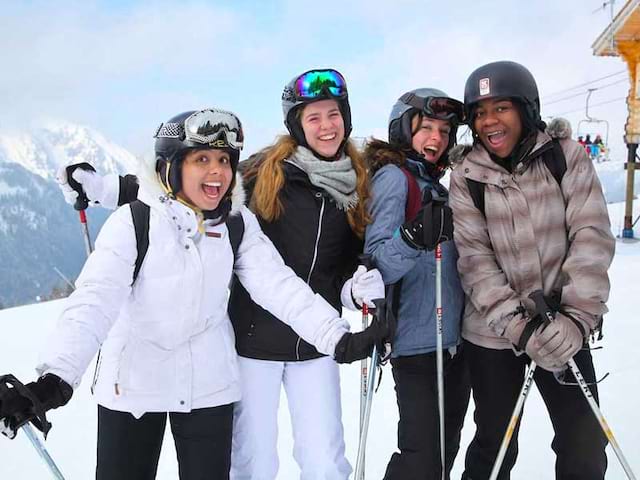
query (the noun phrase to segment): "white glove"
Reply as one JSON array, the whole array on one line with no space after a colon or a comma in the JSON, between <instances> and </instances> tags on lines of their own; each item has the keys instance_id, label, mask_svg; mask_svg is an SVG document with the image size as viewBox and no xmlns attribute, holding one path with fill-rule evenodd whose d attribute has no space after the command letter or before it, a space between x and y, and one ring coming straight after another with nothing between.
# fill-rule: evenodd
<instances>
[{"instance_id":1,"label":"white glove","mask_svg":"<svg viewBox=\"0 0 640 480\"><path fill-rule=\"evenodd\" d=\"M354 273L351 279L347 280L344 285L341 292L341 300L343 305L348 308L354 310L359 306L360 307L365 303L370 307L374 307L372 300L386 297L383 279L379 271L375 268L367 271L366 266L360 265ZM357 303L357 307L354 303L353 299Z\"/></svg>"},{"instance_id":2,"label":"white glove","mask_svg":"<svg viewBox=\"0 0 640 480\"><path fill-rule=\"evenodd\" d=\"M118 205L120 182L118 174L110 174L102 176L93 171L76 168L72 174L74 180L81 184L86 195L90 205L100 205L109 209L115 209ZM66 166L61 166L56 173L56 179L64 196L67 203L73 205L78 197L78 193L69 185L66 170Z\"/></svg>"}]
</instances>

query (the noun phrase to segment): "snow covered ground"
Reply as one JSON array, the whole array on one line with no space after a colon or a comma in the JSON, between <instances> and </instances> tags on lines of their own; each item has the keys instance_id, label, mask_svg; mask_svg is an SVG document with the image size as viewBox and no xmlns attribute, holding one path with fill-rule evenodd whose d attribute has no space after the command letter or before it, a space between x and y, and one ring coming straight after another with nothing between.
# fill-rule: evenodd
<instances>
[{"instance_id":1,"label":"snow covered ground","mask_svg":"<svg viewBox=\"0 0 640 480\"><path fill-rule=\"evenodd\" d=\"M640 392L640 283L640 242L617 242L616 253L610 272L612 288L609 304L610 313L605 317L603 348L593 353L599 375L610 372L609 376L600 386L602 410L636 475L640 475ZM96 407L89 391L92 367L68 406L52 412L49 416L54 426L45 444L68 480L86 479L94 477L96 434ZM38 352L45 344L48 332L53 328L63 300L0 311L0 329L3 345L0 349L0 373L13 373L25 382L32 380ZM520 436L520 455L512 478L537 480L553 478L554 456L550 448L552 430L543 403L534 388L526 405ZM397 410L390 367L385 367L381 388L374 398L367 454L367 479L380 479L396 444ZM12 441L0 437L0 479L49 479L46 468L24 435L20 434ZM343 423L345 427L348 458L354 465L357 451L359 407L359 365L342 366ZM279 414L280 436L279 442L280 462L279 480L293 480L299 478L299 471L292 457L292 437L284 393ZM605 191L619 195L625 173L621 164L612 162L598 167ZM168 433L164 443L157 479L177 479L177 466L172 441ZM463 466L463 455L474 431L471 404L463 435L461 453L456 462L452 478L459 479ZM623 203L612 203L609 208L614 235L620 234L624 212ZM614 480L626 478L613 452L609 447L609 467L607 479ZM359 316L350 315L355 329L360 321ZM636 200L634 219L640 212L640 201ZM640 230L637 224L636 236Z\"/></svg>"}]
</instances>

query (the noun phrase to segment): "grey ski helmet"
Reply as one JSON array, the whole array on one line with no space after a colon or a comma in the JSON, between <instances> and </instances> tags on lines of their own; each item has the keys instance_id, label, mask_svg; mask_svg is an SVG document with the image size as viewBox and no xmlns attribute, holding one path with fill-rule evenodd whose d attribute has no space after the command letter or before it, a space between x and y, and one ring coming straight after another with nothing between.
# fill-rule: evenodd
<instances>
[{"instance_id":1,"label":"grey ski helmet","mask_svg":"<svg viewBox=\"0 0 640 480\"><path fill-rule=\"evenodd\" d=\"M173 117L159 126L154 134L155 142L156 169L161 175L161 179L171 195L175 196L182 189L181 164L188 152L193 150L214 148L226 150L230 155L234 181L240 154L243 145L244 135L241 123L238 117L231 112L213 108L196 111L187 111ZM234 183L228 191L229 195Z\"/></svg>"},{"instance_id":2,"label":"grey ski helmet","mask_svg":"<svg viewBox=\"0 0 640 480\"><path fill-rule=\"evenodd\" d=\"M332 99L337 101L344 123L345 137L338 153L340 153L352 130L351 115L347 88L345 79L336 69L313 69L296 76L285 85L282 96L282 107L285 126L298 145L308 147L298 115L298 111L306 105L321 100Z\"/></svg>"},{"instance_id":3,"label":"grey ski helmet","mask_svg":"<svg viewBox=\"0 0 640 480\"><path fill-rule=\"evenodd\" d=\"M388 124L388 135L389 143L405 148L412 148L412 140L413 134L411 122L413 117L419 113L425 116L449 121L451 128L448 146L445 153L456 144L457 126L463 122L464 111L462 103L450 97L443 91L433 88L418 88L405 93L395 103L390 114Z\"/></svg>"},{"instance_id":4,"label":"grey ski helmet","mask_svg":"<svg viewBox=\"0 0 640 480\"><path fill-rule=\"evenodd\" d=\"M472 112L478 102L485 99L503 97L515 99L521 103L524 112L531 124L537 125L541 122L539 93L535 79L529 70L522 65L511 61L498 61L481 66L471 73L467 80L465 85L464 102L466 115L469 120L469 124L473 127Z\"/></svg>"}]
</instances>

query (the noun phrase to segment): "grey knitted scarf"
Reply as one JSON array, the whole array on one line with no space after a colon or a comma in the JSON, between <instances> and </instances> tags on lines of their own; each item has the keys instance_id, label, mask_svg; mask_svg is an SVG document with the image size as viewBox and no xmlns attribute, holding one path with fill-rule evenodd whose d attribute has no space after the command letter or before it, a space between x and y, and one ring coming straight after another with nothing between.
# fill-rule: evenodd
<instances>
[{"instance_id":1,"label":"grey knitted scarf","mask_svg":"<svg viewBox=\"0 0 640 480\"><path fill-rule=\"evenodd\" d=\"M310 181L313 185L326 191L335 201L339 209L346 211L357 205L358 197L356 190L357 178L356 172L353 168L351 159L343 153L339 159L332 161L324 161L319 159L308 149L299 145L295 153L286 161L293 164L305 172L308 176Z\"/></svg>"}]
</instances>

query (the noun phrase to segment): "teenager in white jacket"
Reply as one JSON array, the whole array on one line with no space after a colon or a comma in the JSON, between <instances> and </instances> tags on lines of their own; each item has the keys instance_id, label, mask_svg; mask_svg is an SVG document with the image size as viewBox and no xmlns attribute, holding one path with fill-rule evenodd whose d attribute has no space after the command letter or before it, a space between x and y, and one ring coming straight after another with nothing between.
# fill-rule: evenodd
<instances>
[{"instance_id":1,"label":"teenager in white jacket","mask_svg":"<svg viewBox=\"0 0 640 480\"><path fill-rule=\"evenodd\" d=\"M314 293L282 260L269 239L262 232L254 215L243 205L240 182L234 178L244 137L239 119L230 112L210 109L182 113L160 126L156 132L155 159L140 179L139 199L150 207L149 246L137 278L133 281L138 251L130 207L121 207L108 219L97 238L95 250L85 265L37 368L41 378L26 387L39 402L12 388L0 395L0 419L17 429L16 419L32 418L41 403L45 410L66 404L96 352L101 349L94 390L98 404L97 479L154 479L168 413L176 447L181 479L226 479L229 474L234 402L241 398L233 330L227 312L228 286L233 272L257 303L288 324L319 350L344 362L366 357L373 343L387 336L387 327L376 321L364 333L348 334L348 323L319 295ZM242 215L244 233L234 259L226 222L232 215Z\"/></svg>"}]
</instances>

